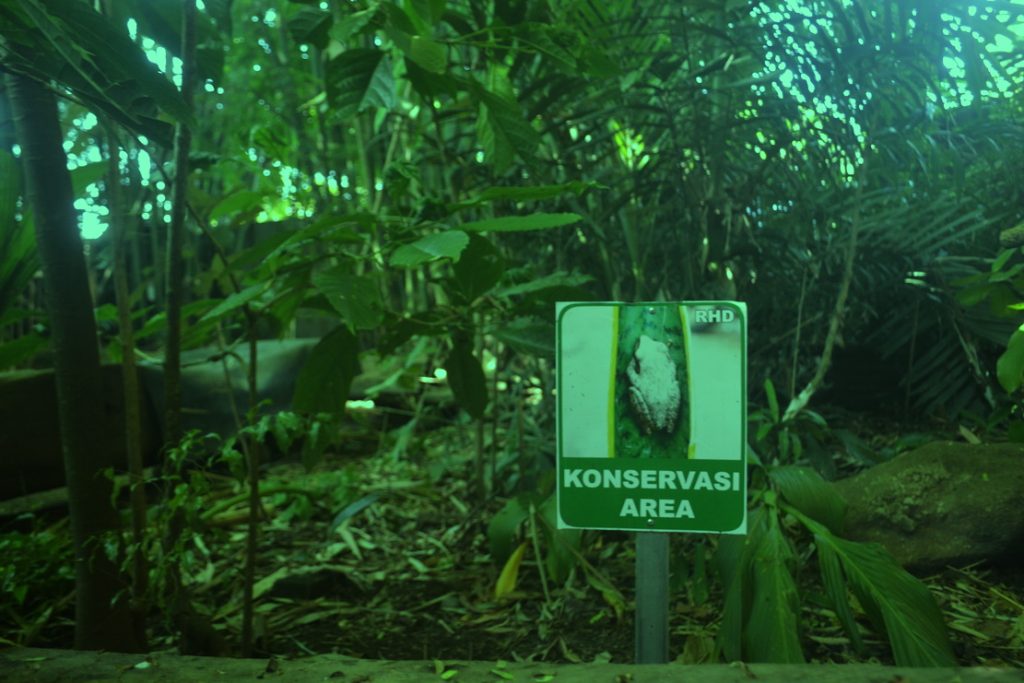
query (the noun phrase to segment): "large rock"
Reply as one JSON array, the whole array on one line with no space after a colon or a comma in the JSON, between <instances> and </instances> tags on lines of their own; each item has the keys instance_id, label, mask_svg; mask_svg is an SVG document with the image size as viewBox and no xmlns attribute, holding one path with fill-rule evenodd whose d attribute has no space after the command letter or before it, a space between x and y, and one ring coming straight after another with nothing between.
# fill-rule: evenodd
<instances>
[{"instance_id":1,"label":"large rock","mask_svg":"<svg viewBox=\"0 0 1024 683\"><path fill-rule=\"evenodd\" d=\"M62 486L65 480L60 440L54 370L0 372L0 500ZM249 345L241 344L236 355L223 356L217 349L207 348L182 353L182 427L228 436L236 430L235 409L244 417L248 406L247 366ZM290 406L296 378L317 339L259 341L257 391L259 399L270 401L269 411L285 410ZM151 465L160 461L159 450L163 441L164 387L162 366L144 363L139 369L144 464ZM126 466L124 427L123 375L121 365L104 365L102 369L103 422L102 439L94 446L109 453L118 466Z\"/></svg>"},{"instance_id":2,"label":"large rock","mask_svg":"<svg viewBox=\"0 0 1024 683\"><path fill-rule=\"evenodd\" d=\"M1024 559L1024 447L1020 444L971 444L948 442L934 442L834 484L847 501L846 536L854 540L878 542L884 546L906 567L921 571L940 568L947 565L962 566L981 560L1000 562L1018 562Z\"/></svg>"},{"instance_id":3,"label":"large rock","mask_svg":"<svg viewBox=\"0 0 1024 683\"><path fill-rule=\"evenodd\" d=\"M0 373L0 500L61 486L65 481L59 426L55 377L52 369ZM108 453L116 467L127 468L124 422L123 369L118 365L104 365L101 370L103 404L100 417L103 422L100 439L94 446ZM145 457L156 452L159 442L156 413L145 399L140 407L143 452ZM148 457L148 465L155 459Z\"/></svg>"}]
</instances>

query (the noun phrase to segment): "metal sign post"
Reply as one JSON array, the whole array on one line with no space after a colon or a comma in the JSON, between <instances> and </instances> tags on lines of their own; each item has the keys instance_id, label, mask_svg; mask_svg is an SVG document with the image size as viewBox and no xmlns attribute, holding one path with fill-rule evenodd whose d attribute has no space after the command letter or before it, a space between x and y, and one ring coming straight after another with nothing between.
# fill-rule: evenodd
<instances>
[{"instance_id":1,"label":"metal sign post","mask_svg":"<svg viewBox=\"0 0 1024 683\"><path fill-rule=\"evenodd\" d=\"M637 664L656 664L668 662L668 573L669 567L668 554L669 538L667 534L650 532L636 532L636 565L635 574L636 596L635 631L635 658Z\"/></svg>"},{"instance_id":2,"label":"metal sign post","mask_svg":"<svg viewBox=\"0 0 1024 683\"><path fill-rule=\"evenodd\" d=\"M636 650L639 663L665 662L668 658L668 538L662 532L743 534L746 530L746 307L738 302L702 301L640 304L607 303L562 303L557 306L557 506L559 527L627 530L636 532Z\"/></svg>"}]
</instances>

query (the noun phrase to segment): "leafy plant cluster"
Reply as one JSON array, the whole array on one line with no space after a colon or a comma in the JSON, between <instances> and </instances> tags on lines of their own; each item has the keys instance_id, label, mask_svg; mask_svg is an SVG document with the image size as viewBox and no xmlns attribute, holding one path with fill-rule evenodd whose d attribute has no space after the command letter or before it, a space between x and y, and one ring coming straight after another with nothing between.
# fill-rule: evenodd
<instances>
[{"instance_id":1,"label":"leafy plant cluster","mask_svg":"<svg viewBox=\"0 0 1024 683\"><path fill-rule=\"evenodd\" d=\"M89 4L64 0L20 0L0 4L0 66L59 87L78 208L129 215L129 280L137 338L146 352L159 352L166 322L163 225L170 220L172 184L187 184L185 348L312 331L320 338L297 382L292 413L252 420L224 452L238 478L247 470L238 452L271 437L312 466L333 442L334 423L311 416L344 414L351 384L368 355L441 375L477 431L474 476L478 496L499 492L514 496L488 527L493 558L503 567L495 593L508 596L531 548L549 590L578 567L612 604L622 602L584 559L583 537L552 524L544 419L525 404L527 387L549 402L553 304L557 300L743 298L759 335L750 360L767 406L753 415L754 447L768 466L807 460L828 476L828 426L817 411L780 409L827 360L830 343L866 344L905 362L905 394L924 412L993 406L986 355L1009 338L1005 309L1018 305L1010 256L993 257L997 229L1019 222L1021 152L1019 6L993 2L975 11L954 3L724 2L720 3L495 1L205 2L198 16L195 106L189 107L173 81L183 56L178 3L123 0L98 13ZM783 467L761 477L747 542L719 544L728 601L721 645L726 657L799 659L793 540L810 538L834 609L855 647L859 639L844 589L848 585L903 663L940 663L948 656L922 589L875 550L841 540L838 512L813 474ZM0 367L26 365L46 346L47 323L37 304L33 224L5 138L0 164ZM111 331L113 247L109 234L89 244L98 318ZM170 169L171 121L194 131L188 177ZM1021 345L1014 337L998 371L1007 390L1019 385ZM172 486L167 508L193 525L192 488ZM392 453L401 458L424 408L422 392ZM1002 308L991 316L972 306L988 296ZM515 486L502 491L497 473L515 474ZM108 357L121 358L121 342L109 339ZM115 189L125 195L127 210L114 206Z\"/></svg>"}]
</instances>

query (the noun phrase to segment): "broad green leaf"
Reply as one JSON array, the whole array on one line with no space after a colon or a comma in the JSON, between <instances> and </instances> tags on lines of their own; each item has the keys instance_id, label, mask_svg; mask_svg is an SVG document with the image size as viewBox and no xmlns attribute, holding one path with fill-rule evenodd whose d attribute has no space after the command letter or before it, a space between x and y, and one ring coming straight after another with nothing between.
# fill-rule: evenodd
<instances>
[{"instance_id":1,"label":"broad green leaf","mask_svg":"<svg viewBox=\"0 0 1024 683\"><path fill-rule=\"evenodd\" d=\"M512 162L513 157L517 155L525 161L531 162L539 142L539 136L524 116L518 102L507 96L498 94L485 88L478 83L472 81L471 88L479 103L477 126L478 137L488 163L493 164L498 174L504 173Z\"/></svg>"},{"instance_id":2,"label":"broad green leaf","mask_svg":"<svg viewBox=\"0 0 1024 683\"><path fill-rule=\"evenodd\" d=\"M903 569L887 551L878 544L859 543L836 537L824 526L794 510L795 515L814 535L819 551L824 547L835 554L855 596L877 629L888 636L897 665L924 667L942 666L949 667L956 666L956 659L951 649L942 614L926 585Z\"/></svg>"},{"instance_id":3,"label":"broad green leaf","mask_svg":"<svg viewBox=\"0 0 1024 683\"><path fill-rule=\"evenodd\" d=\"M287 19L287 29L295 42L301 44L305 43L310 44L321 50L326 47L333 22L331 13L312 7L304 7Z\"/></svg>"},{"instance_id":4,"label":"broad green leaf","mask_svg":"<svg viewBox=\"0 0 1024 683\"><path fill-rule=\"evenodd\" d=\"M493 166L497 174L503 174L510 166L514 158L515 148L501 127L500 120L496 120L496 114L486 105L481 102L477 115L477 134L486 162Z\"/></svg>"},{"instance_id":5,"label":"broad green leaf","mask_svg":"<svg viewBox=\"0 0 1024 683\"><path fill-rule=\"evenodd\" d=\"M327 62L325 75L327 99L337 117L346 118L372 107L392 108L395 102L394 83L390 59L384 51L372 48L355 48L342 53Z\"/></svg>"},{"instance_id":6,"label":"broad green leaf","mask_svg":"<svg viewBox=\"0 0 1024 683\"><path fill-rule=\"evenodd\" d=\"M346 326L340 325L320 340L312 350L297 378L293 401L293 410L310 413L325 412L339 414L343 412L352 380L359 372L359 342Z\"/></svg>"},{"instance_id":7,"label":"broad green leaf","mask_svg":"<svg viewBox=\"0 0 1024 683\"><path fill-rule=\"evenodd\" d=\"M375 282L370 277L354 275L351 271L351 266L340 265L327 270L316 272L312 279L314 285L327 299L330 304L343 318L351 330L370 329L376 327L383 319L380 295Z\"/></svg>"},{"instance_id":8,"label":"broad green leaf","mask_svg":"<svg viewBox=\"0 0 1024 683\"><path fill-rule=\"evenodd\" d=\"M473 419L482 419L488 400L486 383L484 373L478 360L474 355L468 343L458 340L453 346L445 362L444 368L447 374L447 379L457 404L465 410Z\"/></svg>"},{"instance_id":9,"label":"broad green leaf","mask_svg":"<svg viewBox=\"0 0 1024 683\"><path fill-rule=\"evenodd\" d=\"M217 221L237 213L247 214L260 209L265 195L260 192L242 190L227 196L212 208L210 214L210 220Z\"/></svg>"},{"instance_id":10,"label":"broad green leaf","mask_svg":"<svg viewBox=\"0 0 1024 683\"><path fill-rule=\"evenodd\" d=\"M505 260L495 246L488 239L473 233L469 238L469 243L462 253L460 259L453 266L455 284L457 285L457 291L467 302L471 302L491 290L505 272Z\"/></svg>"},{"instance_id":11,"label":"broad green leaf","mask_svg":"<svg viewBox=\"0 0 1024 683\"><path fill-rule=\"evenodd\" d=\"M768 512L765 519L767 524L762 539L755 549L751 564L751 601L750 612L744 630L744 644L743 651L749 662L804 663L804 659L798 633L798 619L800 604L796 585L789 568L793 558L792 551L778 523L778 516L773 512Z\"/></svg>"},{"instance_id":12,"label":"broad green leaf","mask_svg":"<svg viewBox=\"0 0 1024 683\"><path fill-rule=\"evenodd\" d=\"M851 610L847 590L846 582L836 552L826 543L817 541L818 561L823 583L827 594L832 602L834 610L840 623L843 627L855 652L859 654L863 652L863 641Z\"/></svg>"},{"instance_id":13,"label":"broad green leaf","mask_svg":"<svg viewBox=\"0 0 1024 683\"><path fill-rule=\"evenodd\" d=\"M373 6L367 9L356 11L349 14L339 21L335 21L329 31L330 38L344 45L348 43L349 39L367 27L377 14L379 10L379 6Z\"/></svg>"},{"instance_id":14,"label":"broad green leaf","mask_svg":"<svg viewBox=\"0 0 1024 683\"><path fill-rule=\"evenodd\" d=\"M510 556L503 567L495 586L494 595L496 599L500 599L512 593L515 589L517 581L519 569L528 544L525 540L516 549Z\"/></svg>"},{"instance_id":15,"label":"broad green leaf","mask_svg":"<svg viewBox=\"0 0 1024 683\"><path fill-rule=\"evenodd\" d=\"M266 265L275 271L278 264L273 256L279 253L283 244L293 237L294 232L281 228L280 230L261 240L252 246L230 257L231 267L237 271L248 271Z\"/></svg>"},{"instance_id":16,"label":"broad green leaf","mask_svg":"<svg viewBox=\"0 0 1024 683\"><path fill-rule=\"evenodd\" d=\"M433 27L440 19L445 12L446 0L409 0L407 7L413 11L426 27Z\"/></svg>"},{"instance_id":17,"label":"broad green leaf","mask_svg":"<svg viewBox=\"0 0 1024 683\"><path fill-rule=\"evenodd\" d=\"M301 460L307 471L311 470L321 462L324 454L332 441L331 435L325 423L318 419L312 421L302 445ZM293 408L297 409L294 404L297 399L293 399Z\"/></svg>"},{"instance_id":18,"label":"broad green leaf","mask_svg":"<svg viewBox=\"0 0 1024 683\"><path fill-rule=\"evenodd\" d=\"M247 304L257 298L269 288L270 283L266 282L261 282L234 293L224 299L202 317L199 322L201 323L213 321L222 317L226 314L239 308Z\"/></svg>"},{"instance_id":19,"label":"broad green leaf","mask_svg":"<svg viewBox=\"0 0 1024 683\"><path fill-rule=\"evenodd\" d=\"M1003 267L1016 252L1016 249L1006 249L1001 251L998 257L993 262L990 267L990 271L993 273L1000 271Z\"/></svg>"},{"instance_id":20,"label":"broad green leaf","mask_svg":"<svg viewBox=\"0 0 1024 683\"><path fill-rule=\"evenodd\" d=\"M303 228L290 234L287 240L281 243L267 258L271 260L275 259L281 254L295 247L313 240L319 241L328 240L357 243L363 240L352 226L363 227L373 223L373 217L367 214L343 215L327 214L322 218Z\"/></svg>"},{"instance_id":21,"label":"broad green leaf","mask_svg":"<svg viewBox=\"0 0 1024 683\"><path fill-rule=\"evenodd\" d=\"M33 332L13 340L0 343L0 371L27 362L43 351L49 348L50 344L49 339Z\"/></svg>"},{"instance_id":22,"label":"broad green leaf","mask_svg":"<svg viewBox=\"0 0 1024 683\"><path fill-rule=\"evenodd\" d=\"M392 265L402 267L410 267L419 265L442 258L450 258L457 261L465 248L469 243L469 236L458 229L444 232L427 235L410 244L400 246L391 256L389 260Z\"/></svg>"},{"instance_id":23,"label":"broad green leaf","mask_svg":"<svg viewBox=\"0 0 1024 683\"><path fill-rule=\"evenodd\" d=\"M521 232L554 228L572 224L581 221L582 217L574 213L536 213L522 216L504 216L465 223L460 226L462 230L469 232Z\"/></svg>"},{"instance_id":24,"label":"broad green leaf","mask_svg":"<svg viewBox=\"0 0 1024 683\"><path fill-rule=\"evenodd\" d=\"M526 520L528 512L518 497L511 499L493 516L488 524L487 533L491 557L493 561L499 564L504 563L511 554L516 544L520 525Z\"/></svg>"},{"instance_id":25,"label":"broad green leaf","mask_svg":"<svg viewBox=\"0 0 1024 683\"><path fill-rule=\"evenodd\" d=\"M1024 379L1024 324L1014 332L1009 341L1006 349L997 361L997 376L1001 385L1007 393L1012 393L1019 389Z\"/></svg>"},{"instance_id":26,"label":"broad green leaf","mask_svg":"<svg viewBox=\"0 0 1024 683\"><path fill-rule=\"evenodd\" d=\"M407 54L410 59L427 71L436 74L443 74L447 71L448 51L446 46L431 39L416 35L411 37Z\"/></svg>"},{"instance_id":27,"label":"broad green leaf","mask_svg":"<svg viewBox=\"0 0 1024 683\"><path fill-rule=\"evenodd\" d=\"M406 56L404 60L406 72L406 77L416 92L430 101L442 94L454 97L459 87L457 80L446 74L435 74L423 68Z\"/></svg>"},{"instance_id":28,"label":"broad green leaf","mask_svg":"<svg viewBox=\"0 0 1024 683\"><path fill-rule=\"evenodd\" d=\"M811 468L791 465L769 469L769 477L779 488L784 498L791 504L806 515L828 527L834 533L840 533L845 515L845 501L837 494L835 489Z\"/></svg>"},{"instance_id":29,"label":"broad green leaf","mask_svg":"<svg viewBox=\"0 0 1024 683\"><path fill-rule=\"evenodd\" d=\"M500 341L518 352L541 358L554 358L555 328L553 322L535 319L522 318L512 321L495 331L494 336Z\"/></svg>"}]
</instances>

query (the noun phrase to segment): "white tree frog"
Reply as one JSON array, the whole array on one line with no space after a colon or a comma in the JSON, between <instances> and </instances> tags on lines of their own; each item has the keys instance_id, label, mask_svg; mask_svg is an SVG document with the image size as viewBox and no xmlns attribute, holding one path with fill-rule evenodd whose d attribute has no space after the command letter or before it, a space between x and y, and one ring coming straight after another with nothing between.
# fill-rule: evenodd
<instances>
[{"instance_id":1,"label":"white tree frog","mask_svg":"<svg viewBox=\"0 0 1024 683\"><path fill-rule=\"evenodd\" d=\"M677 367L670 355L666 344L652 339L646 335L641 335L637 343L631 360L627 368L628 387L631 406L637 413L645 432L649 434L653 431L673 432L678 418L681 394L677 374Z\"/></svg>"}]
</instances>

